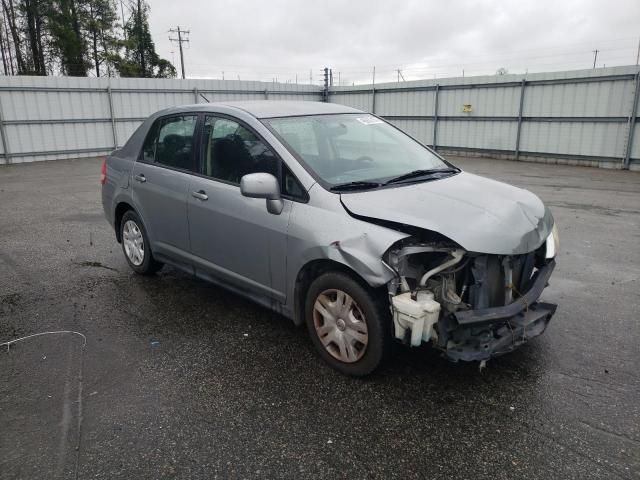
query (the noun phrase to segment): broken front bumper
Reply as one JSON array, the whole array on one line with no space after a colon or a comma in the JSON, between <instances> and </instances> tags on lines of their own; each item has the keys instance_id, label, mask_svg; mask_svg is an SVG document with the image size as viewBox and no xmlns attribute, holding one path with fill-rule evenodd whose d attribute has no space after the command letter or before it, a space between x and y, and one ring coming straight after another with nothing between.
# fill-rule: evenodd
<instances>
[{"instance_id":1,"label":"broken front bumper","mask_svg":"<svg viewBox=\"0 0 640 480\"><path fill-rule=\"evenodd\" d=\"M442 348L446 357L451 360L480 361L510 352L529 340L543 333L556 309L556 305L537 301L547 284L556 263L552 260L536 272L530 289L522 296L507 306L474 310L458 311L442 320L441 330L444 334L440 339Z\"/></svg>"}]
</instances>

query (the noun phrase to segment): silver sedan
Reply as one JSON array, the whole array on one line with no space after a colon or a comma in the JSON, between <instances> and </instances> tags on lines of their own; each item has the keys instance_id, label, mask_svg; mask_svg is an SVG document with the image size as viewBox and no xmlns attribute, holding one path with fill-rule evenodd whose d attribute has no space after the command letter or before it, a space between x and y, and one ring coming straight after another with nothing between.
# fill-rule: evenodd
<instances>
[{"instance_id":1,"label":"silver sedan","mask_svg":"<svg viewBox=\"0 0 640 480\"><path fill-rule=\"evenodd\" d=\"M544 331L557 306L538 301L554 268L559 241L553 218L539 198L527 191L464 172L383 119L345 106L312 102L259 101L192 105L163 110L147 118L123 147L106 158L101 174L103 207L131 269L140 274L153 274L166 263L247 297L307 327L320 356L335 369L350 375L368 375L384 361L394 341L414 347L427 342L452 361L483 361L511 351Z\"/></svg>"}]
</instances>

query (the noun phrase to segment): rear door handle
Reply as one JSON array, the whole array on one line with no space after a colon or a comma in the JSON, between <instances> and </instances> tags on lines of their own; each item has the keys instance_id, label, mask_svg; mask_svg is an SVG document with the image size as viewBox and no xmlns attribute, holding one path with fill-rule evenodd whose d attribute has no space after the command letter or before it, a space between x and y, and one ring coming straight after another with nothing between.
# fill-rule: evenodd
<instances>
[{"instance_id":1,"label":"rear door handle","mask_svg":"<svg viewBox=\"0 0 640 480\"><path fill-rule=\"evenodd\" d=\"M198 199L204 201L208 200L208 196L205 191L201 190L197 191L193 191L192 194L193 197Z\"/></svg>"},{"instance_id":2,"label":"rear door handle","mask_svg":"<svg viewBox=\"0 0 640 480\"><path fill-rule=\"evenodd\" d=\"M146 181L146 176L145 178L144 174L139 174L134 176L134 180L135 180L141 183L145 183Z\"/></svg>"}]
</instances>

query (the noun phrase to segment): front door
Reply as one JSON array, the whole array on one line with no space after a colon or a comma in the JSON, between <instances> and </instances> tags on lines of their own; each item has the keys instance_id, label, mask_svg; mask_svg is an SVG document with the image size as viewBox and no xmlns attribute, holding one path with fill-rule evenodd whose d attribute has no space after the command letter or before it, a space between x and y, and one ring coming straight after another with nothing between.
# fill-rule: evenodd
<instances>
[{"instance_id":1,"label":"front door","mask_svg":"<svg viewBox=\"0 0 640 480\"><path fill-rule=\"evenodd\" d=\"M254 295L271 298L280 302L285 301L286 244L287 228L292 205L290 200L284 200L285 206L280 215L269 214L265 200L248 198L241 195L239 185L241 176L256 172L268 172L278 177L280 170L279 160L267 145L251 130L233 119L207 115L204 120L200 152L201 157L200 166L202 176L192 177L188 202L189 228L192 252L197 272Z\"/></svg>"}]
</instances>

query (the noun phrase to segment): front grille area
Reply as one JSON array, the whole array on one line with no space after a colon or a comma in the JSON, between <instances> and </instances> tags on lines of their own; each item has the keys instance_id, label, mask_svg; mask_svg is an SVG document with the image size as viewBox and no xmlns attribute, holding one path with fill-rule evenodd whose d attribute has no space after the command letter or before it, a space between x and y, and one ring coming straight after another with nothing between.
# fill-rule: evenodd
<instances>
[{"instance_id":1,"label":"front grille area","mask_svg":"<svg viewBox=\"0 0 640 480\"><path fill-rule=\"evenodd\" d=\"M530 281L536 265L536 251L528 254L511 256L489 255L480 255L473 258L467 273L470 277L469 282L468 303L472 309L478 309L503 306L525 294L531 286Z\"/></svg>"}]
</instances>

